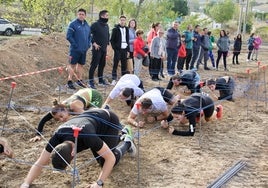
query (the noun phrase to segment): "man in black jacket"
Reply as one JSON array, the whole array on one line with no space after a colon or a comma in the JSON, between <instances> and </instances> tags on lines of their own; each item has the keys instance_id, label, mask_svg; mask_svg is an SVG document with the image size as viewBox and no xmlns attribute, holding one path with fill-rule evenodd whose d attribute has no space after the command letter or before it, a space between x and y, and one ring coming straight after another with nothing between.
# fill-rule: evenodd
<instances>
[{"instance_id":1,"label":"man in black jacket","mask_svg":"<svg viewBox=\"0 0 268 188\"><path fill-rule=\"evenodd\" d=\"M114 51L113 68L112 71L112 79L116 81L117 79L117 70L119 61L121 61L121 75L123 75L127 73L127 56L129 49L129 31L127 27L126 26L126 17L123 15L121 15L119 19L119 24L117 25L113 28L110 41L113 49Z\"/></svg>"},{"instance_id":2,"label":"man in black jacket","mask_svg":"<svg viewBox=\"0 0 268 188\"><path fill-rule=\"evenodd\" d=\"M97 67L98 67L98 74L99 84L103 85L107 85L108 84L104 81L103 76L104 68L106 64L107 46L108 44L109 46L109 27L107 23L108 21L108 11L106 10L102 10L99 14L99 20L92 24L91 28L92 44L92 59L89 71L89 87L96 89L94 82L94 74Z\"/></svg>"}]
</instances>

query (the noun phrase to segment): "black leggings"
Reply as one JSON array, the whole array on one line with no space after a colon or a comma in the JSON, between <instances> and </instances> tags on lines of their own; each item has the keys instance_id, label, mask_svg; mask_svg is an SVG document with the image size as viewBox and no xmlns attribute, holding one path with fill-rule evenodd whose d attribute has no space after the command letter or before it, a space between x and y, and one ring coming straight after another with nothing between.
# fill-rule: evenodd
<instances>
[{"instance_id":1,"label":"black leggings","mask_svg":"<svg viewBox=\"0 0 268 188\"><path fill-rule=\"evenodd\" d=\"M172 101L174 97L175 96L166 89L162 87L154 87L158 89L159 89L163 98L166 103L171 104L172 104Z\"/></svg>"}]
</instances>

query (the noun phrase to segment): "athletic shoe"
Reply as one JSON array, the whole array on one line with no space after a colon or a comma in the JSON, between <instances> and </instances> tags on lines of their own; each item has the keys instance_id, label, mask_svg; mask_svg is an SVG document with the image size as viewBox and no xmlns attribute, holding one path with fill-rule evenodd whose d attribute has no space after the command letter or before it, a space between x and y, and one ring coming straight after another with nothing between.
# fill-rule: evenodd
<instances>
[{"instance_id":1,"label":"athletic shoe","mask_svg":"<svg viewBox=\"0 0 268 188\"><path fill-rule=\"evenodd\" d=\"M223 106L221 105L217 105L216 108L217 114L216 115L217 119L221 119L223 115Z\"/></svg>"},{"instance_id":2,"label":"athletic shoe","mask_svg":"<svg viewBox=\"0 0 268 188\"><path fill-rule=\"evenodd\" d=\"M133 157L136 155L137 150L135 145L133 141L133 137L132 130L130 126L126 126L122 129L122 132L123 136L122 134L121 138L124 137L124 141L126 142L130 142L131 144L130 149L129 147L128 152L132 158Z\"/></svg>"},{"instance_id":3,"label":"athletic shoe","mask_svg":"<svg viewBox=\"0 0 268 188\"><path fill-rule=\"evenodd\" d=\"M110 85L110 84L105 81L101 81L103 82L99 82L99 85L104 87Z\"/></svg>"},{"instance_id":4,"label":"athletic shoe","mask_svg":"<svg viewBox=\"0 0 268 188\"><path fill-rule=\"evenodd\" d=\"M77 85L82 87L85 88L86 88L85 84L81 81L83 80L78 80L76 83Z\"/></svg>"},{"instance_id":5,"label":"athletic shoe","mask_svg":"<svg viewBox=\"0 0 268 188\"><path fill-rule=\"evenodd\" d=\"M210 68L209 67L205 67L204 70L210 70Z\"/></svg>"},{"instance_id":6,"label":"athletic shoe","mask_svg":"<svg viewBox=\"0 0 268 188\"><path fill-rule=\"evenodd\" d=\"M111 85L114 86L115 86L117 82L115 81L117 80L112 80L112 81Z\"/></svg>"},{"instance_id":7,"label":"athletic shoe","mask_svg":"<svg viewBox=\"0 0 268 188\"><path fill-rule=\"evenodd\" d=\"M108 109L106 110L110 109L110 107L107 103L103 108L104 109Z\"/></svg>"},{"instance_id":8,"label":"athletic shoe","mask_svg":"<svg viewBox=\"0 0 268 188\"><path fill-rule=\"evenodd\" d=\"M94 89L98 89L96 88L94 83L88 83L87 85L88 87Z\"/></svg>"},{"instance_id":9,"label":"athletic shoe","mask_svg":"<svg viewBox=\"0 0 268 188\"><path fill-rule=\"evenodd\" d=\"M66 87L69 89L75 90L76 88L74 86L72 81L70 79L67 83Z\"/></svg>"}]
</instances>

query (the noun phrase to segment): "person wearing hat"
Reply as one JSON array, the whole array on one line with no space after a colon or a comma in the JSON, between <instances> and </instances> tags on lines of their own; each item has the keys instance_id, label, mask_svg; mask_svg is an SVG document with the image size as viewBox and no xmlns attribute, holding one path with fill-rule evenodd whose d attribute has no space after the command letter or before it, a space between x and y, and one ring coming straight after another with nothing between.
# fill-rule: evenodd
<instances>
[{"instance_id":1,"label":"person wearing hat","mask_svg":"<svg viewBox=\"0 0 268 188\"><path fill-rule=\"evenodd\" d=\"M201 115L202 118L203 116L206 121L209 121L213 119L219 119L222 117L223 109L221 105L218 105L215 111L215 105L213 101L208 95L199 93L194 93L186 99L184 100L179 100L177 104L171 110L172 115L174 119L176 119L181 123L185 123L189 122L189 129L184 131L182 130L176 130L173 126L169 126L169 121L165 120L161 121L161 126L164 128L169 128L168 130L170 134L181 136L194 136L195 132L196 123L201 120L199 119Z\"/></svg>"},{"instance_id":2,"label":"person wearing hat","mask_svg":"<svg viewBox=\"0 0 268 188\"><path fill-rule=\"evenodd\" d=\"M224 100L233 101L233 94L235 87L235 82L233 78L229 76L225 76L214 79L211 79L207 80L206 84L209 88L209 89L213 91L218 90L220 95L218 98L218 100Z\"/></svg>"},{"instance_id":3,"label":"person wearing hat","mask_svg":"<svg viewBox=\"0 0 268 188\"><path fill-rule=\"evenodd\" d=\"M185 86L189 89L191 93L199 93L200 91L200 77L198 73L196 71L192 70L182 70L180 73L180 74L175 75L171 77L167 86L166 89L172 89L174 85L175 86Z\"/></svg>"},{"instance_id":4,"label":"person wearing hat","mask_svg":"<svg viewBox=\"0 0 268 188\"><path fill-rule=\"evenodd\" d=\"M144 93L135 103L128 117L127 122L136 127L143 127L145 123L145 121L137 121L137 117L140 115L143 115L146 121L150 123L156 122L157 121L166 120L171 121L172 117L167 107L167 102L170 106L171 105L175 104L178 99L178 96L175 96L166 89L161 87L156 87Z\"/></svg>"},{"instance_id":5,"label":"person wearing hat","mask_svg":"<svg viewBox=\"0 0 268 188\"><path fill-rule=\"evenodd\" d=\"M41 173L43 167L49 163L50 159L54 168L58 170L65 170L67 166L69 166L75 154L75 150L79 153L84 150L91 149L92 152L95 158L102 168L97 180L97 181L88 186L94 188L103 187L107 178L108 178L112 171L114 166L119 162L123 155L127 152L134 157L136 152L136 148L133 139L132 131L130 126L126 126L123 130L118 117L114 112L104 109L99 109L95 108L84 112L80 115L73 118L61 125L55 132L42 152L39 158L31 168L21 187L22 188L28 188L32 183ZM74 126L81 129L77 137L77 143L74 143L76 139L73 134L73 130ZM120 139L119 131L123 133L121 137L124 140L119 144ZM74 148L76 144L77 148Z\"/></svg>"},{"instance_id":6,"label":"person wearing hat","mask_svg":"<svg viewBox=\"0 0 268 188\"><path fill-rule=\"evenodd\" d=\"M6 138L2 137L0 137L0 155L5 155L10 158L14 157L13 156L13 151L9 144L8 140Z\"/></svg>"},{"instance_id":7,"label":"person wearing hat","mask_svg":"<svg viewBox=\"0 0 268 188\"><path fill-rule=\"evenodd\" d=\"M139 77L133 74L125 74L120 78L114 87L109 94L109 95L105 101L102 106L103 108L107 106L113 100L117 97L120 97L121 99L126 101L127 105L131 107L132 108L135 102L136 98L141 96L144 92L144 89L142 81L139 78Z\"/></svg>"},{"instance_id":8,"label":"person wearing hat","mask_svg":"<svg viewBox=\"0 0 268 188\"><path fill-rule=\"evenodd\" d=\"M89 88L85 88L79 90L61 103L60 102L59 104L57 100L54 100L53 105L54 105L50 112L47 113L40 121L38 125L37 131L37 135L29 141L33 142L41 140L41 138L40 134L42 133L45 123L49 121L54 118L54 119L58 121L65 122L70 118L70 115L76 115L81 113L85 111L84 110L94 107L100 108L102 105L103 100L102 96L100 92L94 89Z\"/></svg>"}]
</instances>

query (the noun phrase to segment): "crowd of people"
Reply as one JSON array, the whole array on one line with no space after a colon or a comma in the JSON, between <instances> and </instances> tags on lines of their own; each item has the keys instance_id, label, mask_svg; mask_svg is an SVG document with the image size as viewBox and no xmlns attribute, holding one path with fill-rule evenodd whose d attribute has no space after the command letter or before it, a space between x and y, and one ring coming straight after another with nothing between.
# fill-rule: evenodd
<instances>
[{"instance_id":1,"label":"crowd of people","mask_svg":"<svg viewBox=\"0 0 268 188\"><path fill-rule=\"evenodd\" d=\"M153 23L149 32L145 35L144 30L138 27L135 19L130 19L127 23L127 16L120 15L118 23L112 29L110 35L108 22L109 18L109 13L106 9L99 12L99 19L90 26L85 19L87 12L83 9L78 9L77 18L71 22L68 27L66 37L70 44L69 57L70 61L68 66L69 74L66 86L70 89L76 89L75 86L88 87L96 90L96 84L98 79L98 85L105 86L110 84L114 86L120 77L117 72L120 62L121 72L121 76L128 73L133 73L138 76L140 76L144 60L149 60L148 69L148 73L153 81L158 81L167 76L172 76L183 70L191 70L198 71L202 64L205 71L212 70L219 70L221 59L223 63L224 71L229 71L227 60L228 55L233 51L232 65L239 65L239 57L242 47L242 37L240 33L231 41L229 31L221 30L218 37L214 37L209 29L205 27L203 28L199 25L188 25L185 31L180 31L180 21L174 21L171 26L165 31L160 22ZM261 38L256 34L252 33L247 42L248 46L248 54L247 61L253 60L258 61L258 52L262 42ZM110 44L113 50L113 63L111 75L111 84L105 79L103 74L106 63L107 48ZM83 65L85 64L88 49L92 50L92 57L89 69L89 74L88 79L82 80ZM213 52L217 47L217 57L215 60ZM95 71L98 68L97 78L94 78ZM72 80L74 76L77 80L74 84ZM211 65L207 62L211 59ZM233 41L233 46L230 45Z\"/></svg>"},{"instance_id":2,"label":"crowd of people","mask_svg":"<svg viewBox=\"0 0 268 188\"><path fill-rule=\"evenodd\" d=\"M85 19L87 12L83 9L79 9L75 20L71 22L68 28L66 38L70 43L68 73L67 87L75 90L77 86L84 87L62 102L54 101L52 108L40 121L36 130L36 136L29 140L33 142L41 140L43 130L45 123L53 118L63 123L56 130L34 165L33 165L20 188L28 188L40 174L44 165L48 164L51 156L53 168L62 170L66 168L74 157L74 148L78 153L89 148L102 168L97 180L88 187L95 188L102 187L114 167L126 152L135 155L136 149L132 132L132 128L146 128L147 123L159 122L160 126L165 129L171 134L181 136L194 136L196 129L196 125L202 118L206 121L221 119L223 115L223 107L219 104L217 100L222 100L234 101L233 95L235 88L235 80L230 76L226 76L202 80L198 72L201 64L206 72L212 69L218 70L221 57L223 57L224 70L228 71L226 59L229 52L231 43L228 34L225 30L221 30L217 42L208 29L197 26L188 25L187 30L181 33L179 29L180 22L174 21L169 29L165 32L160 23L154 23L145 40L143 29L137 29L137 22L133 18L127 23L127 18L123 15L119 17L119 23L112 29L110 37L108 22L109 15L107 10L100 11L98 20L90 26ZM102 94L96 89L95 71L98 67L98 85L108 85L109 83L103 78L104 68L106 64L107 47L110 43L114 52L112 71L112 88L107 98L103 99ZM168 75L169 81L166 87L144 88L140 75L144 57L149 58L149 73L153 81L158 81ZM127 123L133 126L123 126L120 122L119 116L111 109L110 104L117 98L123 100L130 108ZM252 34L248 41L249 47L249 54L248 59L257 60L258 50L262 40L256 35ZM83 65L85 65L87 52L91 47L92 53L92 58L89 70L89 79L86 84L82 79ZM239 64L238 57L241 50L242 38L239 33L234 41L233 64ZM6 139L0 138L0 152L12 158L13 153ZM208 87L211 91L218 90L220 94L216 100L202 91L202 87ZM173 87L187 86L187 90L183 95L189 96L183 99L180 94L174 94ZM72 134L74 128L79 128L82 134L78 134L78 140L75 147L75 139ZM177 125L189 123L189 130L179 130L172 125ZM213 42L218 46L218 53L216 61L214 61L213 48ZM117 72L119 61L121 65L121 77ZM132 70L128 70L128 60L131 60ZM164 75L164 64L166 60L167 75ZM207 64L211 58L212 68ZM73 81L74 76L77 80L75 85Z\"/></svg>"}]
</instances>

